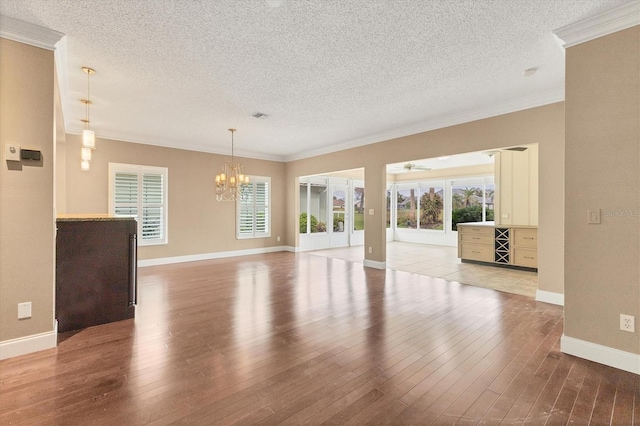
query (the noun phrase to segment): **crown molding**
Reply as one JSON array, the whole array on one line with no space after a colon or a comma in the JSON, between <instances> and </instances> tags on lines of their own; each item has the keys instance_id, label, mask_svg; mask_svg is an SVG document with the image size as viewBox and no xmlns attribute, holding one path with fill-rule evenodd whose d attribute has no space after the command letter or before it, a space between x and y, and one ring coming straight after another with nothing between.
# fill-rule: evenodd
<instances>
[{"instance_id":1,"label":"crown molding","mask_svg":"<svg viewBox=\"0 0 640 426\"><path fill-rule=\"evenodd\" d=\"M0 37L52 51L56 49L56 45L64 36L64 34L53 30L10 17L4 15L0 15Z\"/></svg>"},{"instance_id":2,"label":"crown molding","mask_svg":"<svg viewBox=\"0 0 640 426\"><path fill-rule=\"evenodd\" d=\"M425 132L510 113L545 105L564 101L564 86L544 92L500 103L445 116L408 126L359 138L351 141L314 150L288 156L283 160L289 162L358 147Z\"/></svg>"},{"instance_id":3,"label":"crown molding","mask_svg":"<svg viewBox=\"0 0 640 426\"><path fill-rule=\"evenodd\" d=\"M634 1L616 8L563 27L556 30L553 33L561 47L567 48L635 26L640 24L640 1Z\"/></svg>"},{"instance_id":4,"label":"crown molding","mask_svg":"<svg viewBox=\"0 0 640 426\"><path fill-rule=\"evenodd\" d=\"M101 143L102 140L108 140L167 148L213 154L227 156L231 155L231 150L219 150L209 145L196 143L182 144L178 144L173 141L167 140L158 140L156 139L152 142L142 139L132 138L126 134L114 132L105 132L93 129L96 131L96 144ZM242 158L281 162L285 161L283 156L269 154L245 150L241 150L235 149L234 157ZM82 129L78 127L74 127L70 129L66 127L66 134L82 136Z\"/></svg>"}]
</instances>

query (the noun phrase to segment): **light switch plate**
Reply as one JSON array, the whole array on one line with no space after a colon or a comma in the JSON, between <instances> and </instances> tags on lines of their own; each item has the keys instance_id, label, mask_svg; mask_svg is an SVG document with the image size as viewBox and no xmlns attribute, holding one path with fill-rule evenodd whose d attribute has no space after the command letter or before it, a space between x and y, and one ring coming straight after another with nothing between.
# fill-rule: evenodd
<instances>
[{"instance_id":1,"label":"light switch plate","mask_svg":"<svg viewBox=\"0 0 640 426\"><path fill-rule=\"evenodd\" d=\"M590 224L600 224L601 222L600 213L600 209L591 209L587 210L587 223Z\"/></svg>"},{"instance_id":2,"label":"light switch plate","mask_svg":"<svg viewBox=\"0 0 640 426\"><path fill-rule=\"evenodd\" d=\"M369 215L374 215L374 209L369 209Z\"/></svg>"},{"instance_id":3,"label":"light switch plate","mask_svg":"<svg viewBox=\"0 0 640 426\"><path fill-rule=\"evenodd\" d=\"M5 160L8 161L20 161L20 146L10 144L6 144L5 147Z\"/></svg>"},{"instance_id":4,"label":"light switch plate","mask_svg":"<svg viewBox=\"0 0 640 426\"><path fill-rule=\"evenodd\" d=\"M18 319L22 319L31 318L32 315L31 310L31 302L26 302L22 303L18 303Z\"/></svg>"}]
</instances>

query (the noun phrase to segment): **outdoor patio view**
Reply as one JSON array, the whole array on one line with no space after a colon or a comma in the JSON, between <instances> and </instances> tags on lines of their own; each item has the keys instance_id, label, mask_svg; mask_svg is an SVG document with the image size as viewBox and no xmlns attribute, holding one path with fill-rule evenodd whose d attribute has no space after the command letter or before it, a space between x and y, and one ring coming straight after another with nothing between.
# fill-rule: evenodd
<instances>
[{"instance_id":1,"label":"outdoor patio view","mask_svg":"<svg viewBox=\"0 0 640 426\"><path fill-rule=\"evenodd\" d=\"M443 230L443 219L444 205L443 201L444 187L426 187L419 184L418 188L398 189L397 194L397 228L422 229L428 229Z\"/></svg>"},{"instance_id":2,"label":"outdoor patio view","mask_svg":"<svg viewBox=\"0 0 640 426\"><path fill-rule=\"evenodd\" d=\"M458 223L494 221L494 194L495 188L492 178L479 177L461 180L449 180L434 182L424 182L400 183L395 185L396 204L392 206L393 184L387 191L387 228L392 224L392 207L395 207L395 224L397 229L409 229L444 230L445 220L450 220L445 211L450 212L451 230L456 232Z\"/></svg>"},{"instance_id":3,"label":"outdoor patio view","mask_svg":"<svg viewBox=\"0 0 640 426\"><path fill-rule=\"evenodd\" d=\"M300 204L299 229L300 234L311 234L332 232L337 233L343 233L349 231L363 231L365 216L365 199L364 186L361 181L348 181L344 179L338 180L314 178L305 182L303 181L299 184ZM351 214L353 218L352 225L347 225L347 219Z\"/></svg>"},{"instance_id":4,"label":"outdoor patio view","mask_svg":"<svg viewBox=\"0 0 640 426\"><path fill-rule=\"evenodd\" d=\"M354 187L354 224L354 231L364 230L364 199L364 187Z\"/></svg>"},{"instance_id":5,"label":"outdoor patio view","mask_svg":"<svg viewBox=\"0 0 640 426\"><path fill-rule=\"evenodd\" d=\"M387 229L394 225L398 229L445 231L445 222L448 231L457 231L457 223L494 221L494 197L495 187L492 176L478 176L429 181L390 183L386 195L386 215ZM345 181L336 182L329 180L310 179L306 182L301 182L299 187L300 203L299 234L336 233L363 231L365 218L365 191L361 181L355 181L351 184ZM350 216L352 220L347 221Z\"/></svg>"},{"instance_id":6,"label":"outdoor patio view","mask_svg":"<svg viewBox=\"0 0 640 426\"><path fill-rule=\"evenodd\" d=\"M494 184L487 184L482 187L456 185L452 186L452 230L457 231L457 223L492 221L494 220Z\"/></svg>"},{"instance_id":7,"label":"outdoor patio view","mask_svg":"<svg viewBox=\"0 0 640 426\"><path fill-rule=\"evenodd\" d=\"M301 234L327 232L326 220L327 214L327 184L303 183L300 186L300 208L299 231Z\"/></svg>"}]
</instances>

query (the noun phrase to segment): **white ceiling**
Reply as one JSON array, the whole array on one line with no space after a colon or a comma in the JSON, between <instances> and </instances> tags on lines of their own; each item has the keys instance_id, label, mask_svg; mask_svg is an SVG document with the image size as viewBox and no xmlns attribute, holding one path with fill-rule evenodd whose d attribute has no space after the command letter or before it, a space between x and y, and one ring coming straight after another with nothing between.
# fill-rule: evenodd
<instances>
[{"instance_id":1,"label":"white ceiling","mask_svg":"<svg viewBox=\"0 0 640 426\"><path fill-rule=\"evenodd\" d=\"M98 72L91 77L91 128L101 137L227 154L230 149L229 127L236 127L236 152L258 158L290 160L422 131L447 123L545 104L564 99L564 52L555 41L551 31L629 2L626 0L283 0L279 8L261 0L1 0L0 13L67 34L61 45L67 58L60 73L69 87L62 101L67 133L80 133L85 111L80 99L86 97L86 76L80 68L88 65ZM255 111L271 115L263 121L250 117ZM524 69L538 67L535 76L523 77Z\"/></svg>"}]
</instances>

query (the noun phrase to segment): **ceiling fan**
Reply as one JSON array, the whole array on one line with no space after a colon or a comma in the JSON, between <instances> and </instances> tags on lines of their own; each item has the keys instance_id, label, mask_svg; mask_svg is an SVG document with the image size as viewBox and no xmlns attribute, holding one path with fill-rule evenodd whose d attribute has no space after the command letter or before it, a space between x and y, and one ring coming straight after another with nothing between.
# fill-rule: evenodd
<instances>
[{"instance_id":1,"label":"ceiling fan","mask_svg":"<svg viewBox=\"0 0 640 426\"><path fill-rule=\"evenodd\" d=\"M410 162L403 164L403 168L408 172L410 172L416 170L427 171L432 169L429 167L418 165L414 163Z\"/></svg>"}]
</instances>

